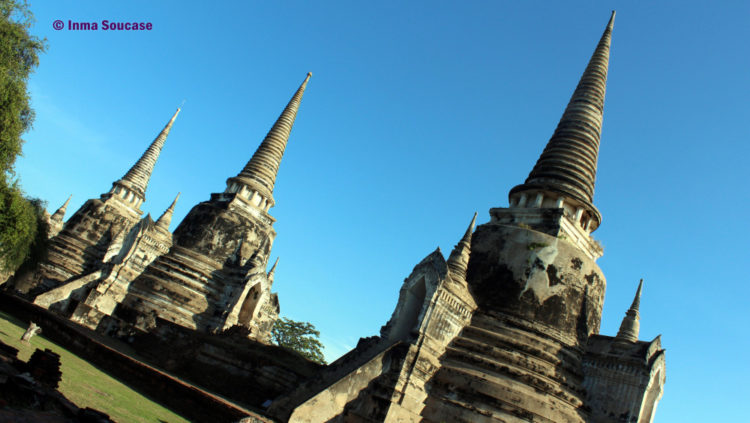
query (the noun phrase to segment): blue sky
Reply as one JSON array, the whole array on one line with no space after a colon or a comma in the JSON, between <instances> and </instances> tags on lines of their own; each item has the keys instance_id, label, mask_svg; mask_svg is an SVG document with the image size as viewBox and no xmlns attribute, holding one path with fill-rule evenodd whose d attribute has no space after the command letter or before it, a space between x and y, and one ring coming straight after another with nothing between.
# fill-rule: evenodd
<instances>
[{"instance_id":1,"label":"blue sky","mask_svg":"<svg viewBox=\"0 0 750 423\"><path fill-rule=\"evenodd\" d=\"M480 224L489 221L488 209L507 206L507 191L524 180L552 132L614 8L618 12L614 29L595 200L604 220L594 235L606 248L599 262L608 282L601 333L614 336L641 277L645 279L641 313L641 340L661 335L667 354L667 383L656 421L744 421L750 363L744 359L750 343L747 279L750 192L747 173L750 79L750 3L741 1L707 5L702 2L463 2L233 2L61 1L31 1L37 21L33 32L48 39L49 49L29 83L37 118L16 168L27 194L48 200L51 212L73 193L70 212L109 189L138 158L180 104L186 101L152 176L143 210L159 216L180 190L173 230L191 207L225 188L225 180L242 168L308 71L313 72L283 161L274 194L277 237L271 257L281 256L274 287L280 297L282 315L316 324L331 360L357 344L358 337L375 335L391 315L402 281L419 261L438 246L447 254L462 234L475 210ZM144 32L54 31L55 19L83 22L120 21L152 22L153 30Z\"/></svg>"}]
</instances>

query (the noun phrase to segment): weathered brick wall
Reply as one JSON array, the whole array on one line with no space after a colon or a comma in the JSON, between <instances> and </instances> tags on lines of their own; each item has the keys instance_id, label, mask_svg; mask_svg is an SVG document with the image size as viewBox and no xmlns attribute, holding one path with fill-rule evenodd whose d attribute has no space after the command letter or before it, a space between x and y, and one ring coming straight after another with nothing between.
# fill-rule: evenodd
<instances>
[{"instance_id":1,"label":"weathered brick wall","mask_svg":"<svg viewBox=\"0 0 750 423\"><path fill-rule=\"evenodd\" d=\"M232 400L253 407L259 407L268 400L272 400L278 396L291 391L305 380L318 374L322 366L306 359L295 353L274 345L266 345L252 340L240 333L208 334L191 330L157 318L154 331L134 336L131 345L140 354L151 363L163 368L172 373Z\"/></svg>"},{"instance_id":2,"label":"weathered brick wall","mask_svg":"<svg viewBox=\"0 0 750 423\"><path fill-rule=\"evenodd\" d=\"M44 336L68 349L114 377L157 402L192 421L199 422L233 422L251 414L262 421L270 422L274 421L242 408L178 379L158 369L119 352L95 339L96 334L83 328L75 327L70 322L28 302L4 293L0 293L0 308L22 320L33 320L44 328Z\"/></svg>"}]
</instances>

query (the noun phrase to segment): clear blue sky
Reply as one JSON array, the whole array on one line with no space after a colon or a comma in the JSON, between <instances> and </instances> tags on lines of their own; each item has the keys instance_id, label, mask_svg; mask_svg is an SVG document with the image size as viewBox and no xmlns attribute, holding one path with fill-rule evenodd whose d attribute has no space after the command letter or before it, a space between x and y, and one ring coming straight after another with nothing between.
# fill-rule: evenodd
<instances>
[{"instance_id":1,"label":"clear blue sky","mask_svg":"<svg viewBox=\"0 0 750 423\"><path fill-rule=\"evenodd\" d=\"M649 340L662 333L667 355L667 380L657 422L745 421L750 340L748 297L748 167L750 124L750 3L746 1L704 2L512 2L506 1L430 2L192 2L112 1L31 1L37 20L34 33L48 38L49 48L30 84L37 119L17 168L27 194L47 200L52 211L73 193L69 215L88 199L98 197L133 164L183 100L187 100L152 176L143 210L158 216L181 190L173 229L194 205L225 189L225 179L239 172L308 71L313 72L275 187L277 239L271 257L281 256L275 284L283 315L317 325L330 360L356 345L359 337L375 335L391 315L402 282L416 264L439 245L446 255L461 236L475 210L484 224L490 207L507 206L507 190L524 180L553 130L614 8L618 11L614 30L595 200L604 222L593 235L603 243L606 255L598 261L608 281L601 333L614 336L641 277L645 279L640 338ZM152 22L151 32L54 31L53 20Z\"/></svg>"}]
</instances>

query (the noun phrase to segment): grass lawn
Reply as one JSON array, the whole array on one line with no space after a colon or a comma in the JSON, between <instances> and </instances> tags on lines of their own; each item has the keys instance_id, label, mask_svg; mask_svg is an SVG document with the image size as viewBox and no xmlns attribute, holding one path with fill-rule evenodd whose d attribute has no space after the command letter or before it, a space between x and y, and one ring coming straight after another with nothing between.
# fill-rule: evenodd
<instances>
[{"instance_id":1,"label":"grass lawn","mask_svg":"<svg viewBox=\"0 0 750 423\"><path fill-rule=\"evenodd\" d=\"M20 342L20 338L25 331L28 322L23 322L0 311L0 341L19 349L18 358L27 362L35 349L49 349L60 355L62 378L58 388L61 393L81 408L90 407L109 414L112 419L119 423L142 422L164 422L175 423L188 421L153 402L96 368L72 353L45 338L43 333L32 338L29 344Z\"/></svg>"}]
</instances>

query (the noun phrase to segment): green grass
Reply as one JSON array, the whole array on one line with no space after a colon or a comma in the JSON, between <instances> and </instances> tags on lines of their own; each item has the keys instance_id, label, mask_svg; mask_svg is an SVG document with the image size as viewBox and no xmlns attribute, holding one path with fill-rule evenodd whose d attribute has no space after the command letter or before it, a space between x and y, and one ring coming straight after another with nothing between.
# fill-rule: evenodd
<instances>
[{"instance_id":1,"label":"green grass","mask_svg":"<svg viewBox=\"0 0 750 423\"><path fill-rule=\"evenodd\" d=\"M25 331L27 324L7 314L0 312L0 341L19 349L18 358L27 362L35 349L49 349L60 355L61 362L62 380L59 385L59 391L80 408L90 407L108 414L114 421L124 423L136 422L151 423L165 422L174 423L188 421L153 402L88 363L72 353L45 338L43 333L32 338L29 344L20 341L20 337Z\"/></svg>"}]
</instances>

